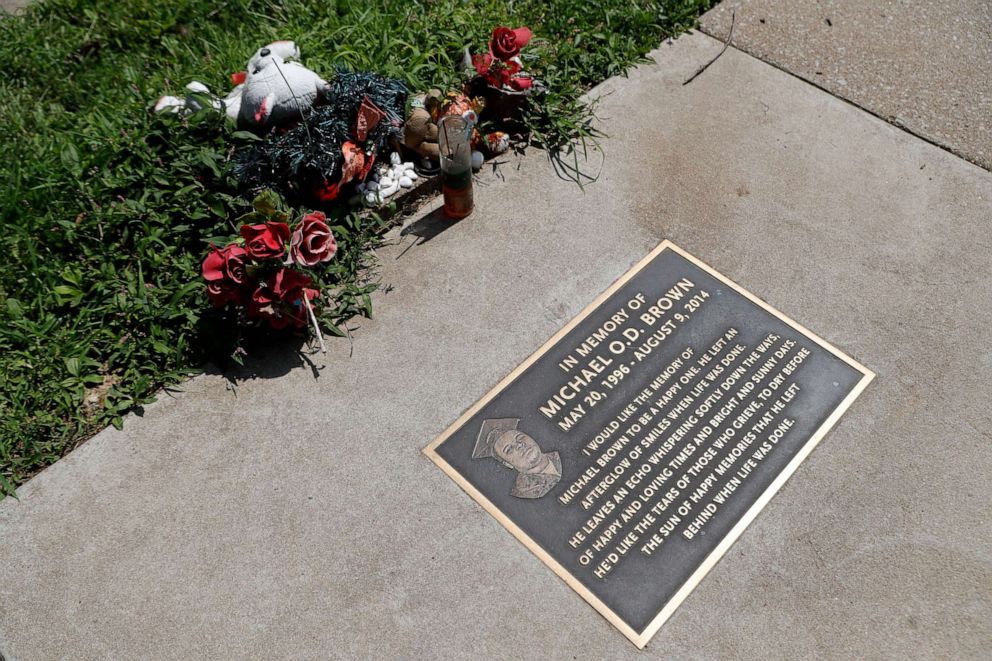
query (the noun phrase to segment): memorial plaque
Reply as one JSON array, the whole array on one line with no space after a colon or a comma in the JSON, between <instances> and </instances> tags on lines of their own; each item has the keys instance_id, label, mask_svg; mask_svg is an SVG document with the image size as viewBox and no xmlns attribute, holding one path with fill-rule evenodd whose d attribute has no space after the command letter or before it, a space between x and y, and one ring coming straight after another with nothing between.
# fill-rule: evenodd
<instances>
[{"instance_id":1,"label":"memorial plaque","mask_svg":"<svg viewBox=\"0 0 992 661\"><path fill-rule=\"evenodd\" d=\"M643 647L730 546L874 377L872 372L667 240L636 265L430 444L424 452L504 526L639 647Z\"/></svg>"}]
</instances>

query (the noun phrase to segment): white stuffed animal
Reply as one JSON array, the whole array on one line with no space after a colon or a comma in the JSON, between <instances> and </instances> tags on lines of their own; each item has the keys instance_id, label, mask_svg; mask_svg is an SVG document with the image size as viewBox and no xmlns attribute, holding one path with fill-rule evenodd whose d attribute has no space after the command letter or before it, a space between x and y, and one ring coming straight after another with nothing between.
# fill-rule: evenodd
<instances>
[{"instance_id":1,"label":"white stuffed animal","mask_svg":"<svg viewBox=\"0 0 992 661\"><path fill-rule=\"evenodd\" d=\"M328 84L314 72L294 61L301 55L294 41L279 40L259 49L248 62L247 71L231 77L239 83L222 99L213 96L204 84L194 81L185 87L191 92L210 99L214 108L221 109L240 129L262 132L273 126L301 117L303 111L312 106ZM198 97L190 94L184 98L169 96L159 97L154 111L185 114L199 110L204 106Z\"/></svg>"},{"instance_id":2,"label":"white stuffed animal","mask_svg":"<svg viewBox=\"0 0 992 661\"><path fill-rule=\"evenodd\" d=\"M312 106L327 86L327 82L314 72L291 59L299 56L299 51L292 41L281 41L262 48L251 58L238 105L237 124L239 129L245 130L264 131L272 127L301 117L303 112Z\"/></svg>"},{"instance_id":3,"label":"white stuffed animal","mask_svg":"<svg viewBox=\"0 0 992 661\"><path fill-rule=\"evenodd\" d=\"M222 101L211 94L208 88L202 83L198 81L191 81L186 87L190 94L183 98L172 96L163 96L158 99L155 106L155 112L168 112L180 114L186 114L200 110L206 106L201 102L204 97L209 100L212 107L219 110L224 107Z\"/></svg>"}]
</instances>

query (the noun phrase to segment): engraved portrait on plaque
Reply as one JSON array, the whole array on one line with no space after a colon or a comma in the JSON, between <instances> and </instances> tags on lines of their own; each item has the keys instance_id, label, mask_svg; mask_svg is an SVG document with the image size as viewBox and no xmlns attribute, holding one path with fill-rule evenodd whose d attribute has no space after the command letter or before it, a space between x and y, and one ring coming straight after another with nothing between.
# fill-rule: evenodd
<instances>
[{"instance_id":1,"label":"engraved portrait on plaque","mask_svg":"<svg viewBox=\"0 0 992 661\"><path fill-rule=\"evenodd\" d=\"M534 499L543 497L557 484L561 477L562 471L559 453L555 452L544 453L534 439L517 428L519 418L485 419L480 429L472 454L472 459L494 458L508 468L516 470L518 474L509 495L523 499Z\"/></svg>"}]
</instances>

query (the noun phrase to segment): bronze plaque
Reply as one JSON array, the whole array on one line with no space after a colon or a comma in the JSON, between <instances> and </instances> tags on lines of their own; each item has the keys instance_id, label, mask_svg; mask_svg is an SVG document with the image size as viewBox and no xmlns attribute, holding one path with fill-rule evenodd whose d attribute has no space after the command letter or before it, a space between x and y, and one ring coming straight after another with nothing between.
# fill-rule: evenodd
<instances>
[{"instance_id":1,"label":"bronze plaque","mask_svg":"<svg viewBox=\"0 0 992 661\"><path fill-rule=\"evenodd\" d=\"M505 527L640 648L644 646L701 579L708 572L875 376L871 371L667 240L637 264L425 448L425 453Z\"/></svg>"}]
</instances>

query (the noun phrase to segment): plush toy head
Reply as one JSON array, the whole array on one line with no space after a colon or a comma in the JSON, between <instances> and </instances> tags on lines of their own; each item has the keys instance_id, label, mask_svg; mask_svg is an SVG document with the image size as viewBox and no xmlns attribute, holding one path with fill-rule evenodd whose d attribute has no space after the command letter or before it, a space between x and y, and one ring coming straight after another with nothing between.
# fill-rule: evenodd
<instances>
[{"instance_id":1,"label":"plush toy head","mask_svg":"<svg viewBox=\"0 0 992 661\"><path fill-rule=\"evenodd\" d=\"M269 129L299 119L304 111L312 107L326 88L327 83L315 73L296 62L287 61L287 57L297 57L299 52L292 41L280 41L259 49L249 61L238 111L237 124L239 129L263 133Z\"/></svg>"}]
</instances>

